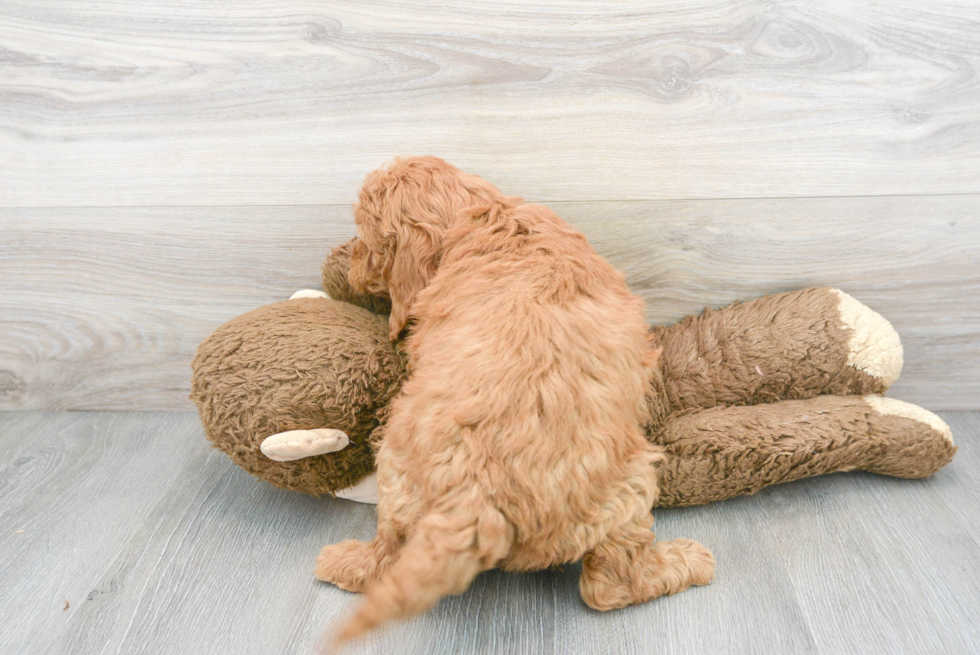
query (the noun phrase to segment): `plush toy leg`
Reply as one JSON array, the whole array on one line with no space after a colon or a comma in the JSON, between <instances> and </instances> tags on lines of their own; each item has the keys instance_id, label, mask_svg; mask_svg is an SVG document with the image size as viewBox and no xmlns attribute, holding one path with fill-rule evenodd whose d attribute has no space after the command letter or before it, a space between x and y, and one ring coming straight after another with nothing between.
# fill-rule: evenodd
<instances>
[{"instance_id":1,"label":"plush toy leg","mask_svg":"<svg viewBox=\"0 0 980 655\"><path fill-rule=\"evenodd\" d=\"M713 579L715 563L714 557L704 546L691 540L654 541L654 535L650 530L654 518L648 514L649 520L642 524L630 525L610 535L610 539L585 555L580 581L580 593L585 603L592 608L603 611L640 603L662 596L681 592L691 586L708 584Z\"/></svg>"},{"instance_id":2,"label":"plush toy leg","mask_svg":"<svg viewBox=\"0 0 980 655\"><path fill-rule=\"evenodd\" d=\"M897 333L883 317L841 291L826 288L810 288L801 291L774 295L689 317L673 326L651 330L652 345L662 348L660 358L665 398L674 411L815 397L822 394L859 395L883 393L898 377L902 364L902 347Z\"/></svg>"},{"instance_id":3,"label":"plush toy leg","mask_svg":"<svg viewBox=\"0 0 980 655\"><path fill-rule=\"evenodd\" d=\"M696 505L756 492L769 485L827 473L857 469L902 478L925 478L949 463L956 451L949 428L939 417L915 405L877 396L857 397L822 396L812 399L742 407L718 407L671 419L655 440L666 449L668 460L660 467L660 493L656 504L662 507Z\"/></svg>"}]
</instances>

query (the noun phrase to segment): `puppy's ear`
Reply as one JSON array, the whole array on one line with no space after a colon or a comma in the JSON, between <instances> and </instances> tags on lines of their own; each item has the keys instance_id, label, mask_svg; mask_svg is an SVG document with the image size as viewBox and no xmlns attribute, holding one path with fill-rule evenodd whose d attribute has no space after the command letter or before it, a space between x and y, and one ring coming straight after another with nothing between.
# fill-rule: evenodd
<instances>
[{"instance_id":1,"label":"puppy's ear","mask_svg":"<svg viewBox=\"0 0 980 655\"><path fill-rule=\"evenodd\" d=\"M388 290L392 307L389 317L390 340L396 341L410 319L413 305L418 294L429 282L436 272L438 261L438 236L425 225L402 224L399 229L397 243L388 276Z\"/></svg>"}]
</instances>

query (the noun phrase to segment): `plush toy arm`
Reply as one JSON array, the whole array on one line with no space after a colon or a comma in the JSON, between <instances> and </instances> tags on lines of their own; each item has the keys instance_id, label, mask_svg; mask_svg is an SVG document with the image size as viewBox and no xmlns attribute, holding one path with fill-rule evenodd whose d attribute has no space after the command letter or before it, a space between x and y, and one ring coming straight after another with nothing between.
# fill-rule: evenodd
<instances>
[{"instance_id":1,"label":"plush toy arm","mask_svg":"<svg viewBox=\"0 0 980 655\"><path fill-rule=\"evenodd\" d=\"M662 507L696 505L757 492L768 485L839 471L860 470L903 478L929 477L950 461L956 451L948 426L937 416L917 406L881 396L822 396L808 400L792 400L759 406L719 407L672 418L654 441L665 448L669 458L660 468L660 495L655 505Z\"/></svg>"},{"instance_id":2,"label":"plush toy arm","mask_svg":"<svg viewBox=\"0 0 980 655\"><path fill-rule=\"evenodd\" d=\"M824 394L843 395L881 394L896 380L901 370L903 354L898 334L883 317L841 291L828 288L811 288L800 291L769 296L690 317L673 326L653 328L650 334L652 346L662 348L660 363L664 389L672 411L809 398Z\"/></svg>"},{"instance_id":3,"label":"plush toy arm","mask_svg":"<svg viewBox=\"0 0 980 655\"><path fill-rule=\"evenodd\" d=\"M324 289L332 299L343 301L359 306L376 314L390 314L391 307L390 300L385 298L358 294L349 284L348 275L350 268L352 240L335 247L322 266L322 281Z\"/></svg>"}]
</instances>

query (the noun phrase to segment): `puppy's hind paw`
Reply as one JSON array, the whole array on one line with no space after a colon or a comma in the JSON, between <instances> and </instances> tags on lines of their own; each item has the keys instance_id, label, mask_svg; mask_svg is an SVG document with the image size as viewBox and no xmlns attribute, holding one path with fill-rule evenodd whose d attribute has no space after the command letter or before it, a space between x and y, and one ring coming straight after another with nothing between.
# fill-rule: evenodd
<instances>
[{"instance_id":1,"label":"puppy's hind paw","mask_svg":"<svg viewBox=\"0 0 980 655\"><path fill-rule=\"evenodd\" d=\"M609 541L585 556L580 581L580 594L588 606L601 611L615 609L684 591L693 585L704 585L710 583L714 576L715 560L710 551L699 543L688 539L679 539L672 541L654 541L652 533L639 529L632 533Z\"/></svg>"},{"instance_id":2,"label":"puppy's hind paw","mask_svg":"<svg viewBox=\"0 0 980 655\"><path fill-rule=\"evenodd\" d=\"M709 584L714 579L715 561L714 556L708 549L698 542L688 539L676 539L668 542L655 542L653 548L660 556L662 565L674 570L680 583L676 588L667 591L667 593L676 593L683 590L692 585L697 586Z\"/></svg>"},{"instance_id":3,"label":"puppy's hind paw","mask_svg":"<svg viewBox=\"0 0 980 655\"><path fill-rule=\"evenodd\" d=\"M347 540L341 543L325 546L316 560L315 577L323 581L329 582L342 589L357 593L363 592L369 580L373 577L372 573L376 568L375 556L370 542L365 542L354 540Z\"/></svg>"}]
</instances>

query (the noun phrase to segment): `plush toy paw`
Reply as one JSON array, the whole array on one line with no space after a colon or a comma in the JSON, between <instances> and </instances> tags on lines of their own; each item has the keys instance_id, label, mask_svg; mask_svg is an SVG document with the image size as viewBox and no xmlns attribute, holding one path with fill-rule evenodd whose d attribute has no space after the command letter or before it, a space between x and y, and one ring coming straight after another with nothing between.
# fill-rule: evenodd
<instances>
[{"instance_id":1,"label":"plush toy paw","mask_svg":"<svg viewBox=\"0 0 980 655\"><path fill-rule=\"evenodd\" d=\"M918 406L891 398L871 395L863 397L863 402L872 410L868 417L869 433L877 447L871 452L876 454L860 466L864 471L904 478L917 478L928 477L950 462L957 450L950 429L944 421L934 414Z\"/></svg>"},{"instance_id":2,"label":"plush toy paw","mask_svg":"<svg viewBox=\"0 0 980 655\"><path fill-rule=\"evenodd\" d=\"M353 486L337 491L335 495L336 497L366 504L378 504L379 500L377 484L377 472L373 472L363 478Z\"/></svg>"},{"instance_id":3,"label":"plush toy paw","mask_svg":"<svg viewBox=\"0 0 980 655\"><path fill-rule=\"evenodd\" d=\"M833 288L832 292L840 298L838 308L841 322L852 332L847 344L848 352L847 364L882 381L887 389L899 378L903 363L903 350L899 336L890 323L879 314L842 291Z\"/></svg>"},{"instance_id":4,"label":"plush toy paw","mask_svg":"<svg viewBox=\"0 0 980 655\"><path fill-rule=\"evenodd\" d=\"M340 430L322 428L311 430L296 430L279 433L266 438L262 441L260 448L263 454L270 459L282 462L296 460L338 451L346 447L350 442L348 436Z\"/></svg>"},{"instance_id":5,"label":"plush toy paw","mask_svg":"<svg viewBox=\"0 0 980 655\"><path fill-rule=\"evenodd\" d=\"M929 427L939 434L952 446L953 440L951 431L947 424L937 415L916 405L895 399L881 396L870 395L862 398L868 405L880 415L908 419Z\"/></svg>"},{"instance_id":6,"label":"plush toy paw","mask_svg":"<svg viewBox=\"0 0 980 655\"><path fill-rule=\"evenodd\" d=\"M296 292L290 297L290 300L301 298L315 298L330 299L329 295L322 291L311 289L304 289Z\"/></svg>"}]
</instances>

